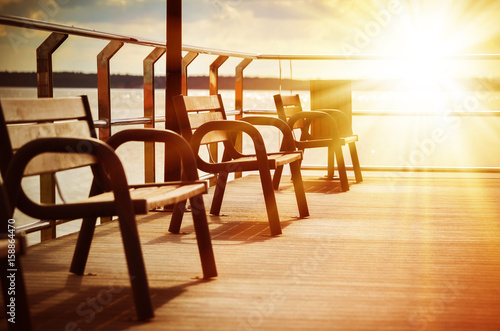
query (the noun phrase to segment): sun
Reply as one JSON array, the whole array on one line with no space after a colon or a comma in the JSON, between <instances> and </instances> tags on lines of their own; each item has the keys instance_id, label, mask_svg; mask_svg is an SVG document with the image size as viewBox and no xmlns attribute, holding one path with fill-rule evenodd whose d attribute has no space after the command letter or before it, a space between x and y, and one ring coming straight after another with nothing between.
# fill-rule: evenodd
<instances>
[{"instance_id":1,"label":"sun","mask_svg":"<svg viewBox=\"0 0 500 331\"><path fill-rule=\"evenodd\" d=\"M405 49L405 53L402 54L400 59L396 61L397 65L394 67L402 77L401 78L406 84L411 85L418 89L423 89L436 88L438 84L452 74L451 69L447 61L446 57L448 50L443 47L443 45L436 36L431 35L429 31L418 31L418 33L409 38L409 44Z\"/></svg>"},{"instance_id":2,"label":"sun","mask_svg":"<svg viewBox=\"0 0 500 331\"><path fill-rule=\"evenodd\" d=\"M416 102L411 103L412 110L441 111L448 111L449 103L446 99L448 95L455 93L462 88L458 83L458 78L464 78L463 72L465 65L470 70L470 62L466 64L456 60L456 56L469 49L471 45L478 42L477 27L481 25L477 20L465 20L464 17L466 9L448 1L440 2L432 2L422 1L420 6L406 7L399 17L393 20L393 28L396 32L388 36L384 42L385 53L391 55L391 60L385 62L384 67L386 75L397 80L400 88L404 89Z\"/></svg>"},{"instance_id":3,"label":"sun","mask_svg":"<svg viewBox=\"0 0 500 331\"><path fill-rule=\"evenodd\" d=\"M400 66L396 68L401 75L405 75L407 79L413 79L420 84L424 80L433 80L445 74L446 64L446 57L452 54L458 50L460 46L452 42L448 33L451 23L449 18L444 17L440 19L433 14L426 18L422 17L412 24L405 24L401 27L395 28L401 30L400 37L393 40L390 52L399 56ZM403 64L404 68L399 67Z\"/></svg>"}]
</instances>

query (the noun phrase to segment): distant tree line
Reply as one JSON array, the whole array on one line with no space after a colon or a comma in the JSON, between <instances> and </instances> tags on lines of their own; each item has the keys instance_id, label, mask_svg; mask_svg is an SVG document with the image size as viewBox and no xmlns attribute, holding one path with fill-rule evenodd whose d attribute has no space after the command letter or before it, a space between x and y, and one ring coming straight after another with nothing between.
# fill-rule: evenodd
<instances>
[{"instance_id":1,"label":"distant tree line","mask_svg":"<svg viewBox=\"0 0 500 331\"><path fill-rule=\"evenodd\" d=\"M97 88L97 74L93 73L63 72L53 72L54 87L72 87L93 88ZM352 90L377 91L386 90L408 89L407 84L401 84L401 80L395 79L361 79L363 80L352 80ZM36 73L32 72L16 72L0 71L0 87L36 87ZM462 89L476 92L485 91L500 91L500 78L495 77L493 78L481 78L459 79L455 80ZM275 78L244 77L244 90L274 90L278 91L280 89L280 80ZM138 75L111 75L110 82L112 88L142 88L143 84L143 77ZM283 79L281 82L281 88L283 91L296 90L309 90L309 80L297 80ZM190 76L188 79L188 89L209 89L209 80L208 76ZM219 78L219 89L234 89L235 83L235 77L223 76ZM165 88L165 77L160 76L155 78L155 87L161 89Z\"/></svg>"},{"instance_id":2,"label":"distant tree line","mask_svg":"<svg viewBox=\"0 0 500 331\"><path fill-rule=\"evenodd\" d=\"M93 88L97 88L97 74L93 73L61 72L54 72L53 77L54 87L72 87ZM4 71L0 73L0 86L5 87L36 87L37 80L35 72L8 72ZM247 90L279 90L280 86L279 79L272 78L244 77L244 88ZM143 84L143 77L136 75L111 75L110 82L112 88L142 88ZM190 76L188 79L188 88L193 89L209 89L209 80L208 76ZM290 89L290 83L294 89L299 90L309 90L309 81L301 80L295 80L291 83L288 79L281 82L281 89ZM235 81L235 77L219 77L219 89L234 89ZM165 77L155 77L155 88L165 88Z\"/></svg>"}]
</instances>

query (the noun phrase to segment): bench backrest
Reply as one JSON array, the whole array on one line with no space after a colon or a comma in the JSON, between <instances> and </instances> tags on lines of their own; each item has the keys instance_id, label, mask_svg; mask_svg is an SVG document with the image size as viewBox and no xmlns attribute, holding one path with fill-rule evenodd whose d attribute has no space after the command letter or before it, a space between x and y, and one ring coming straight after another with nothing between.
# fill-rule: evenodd
<instances>
[{"instance_id":1,"label":"bench backrest","mask_svg":"<svg viewBox=\"0 0 500 331\"><path fill-rule=\"evenodd\" d=\"M174 98L175 108L177 118L180 128L181 134L186 140L191 141L192 133L202 125L215 120L227 120L221 96L219 95L210 95L208 96L181 96ZM231 139L225 131L213 131L205 136L201 144L207 144L221 142Z\"/></svg>"},{"instance_id":2,"label":"bench backrest","mask_svg":"<svg viewBox=\"0 0 500 331\"><path fill-rule=\"evenodd\" d=\"M292 95L284 95L278 94L274 95L274 99L277 111L278 117L284 121L287 122L289 118L299 112L303 111L301 104L300 97L298 94ZM295 122L294 129L304 127L305 123L302 120Z\"/></svg>"},{"instance_id":3,"label":"bench backrest","mask_svg":"<svg viewBox=\"0 0 500 331\"><path fill-rule=\"evenodd\" d=\"M96 138L96 134L92 119L88 99L84 96L79 97L61 98L19 99L0 99L0 153L1 157L0 166L4 174L13 154L25 144L30 141L42 138L57 137L87 138L91 137ZM95 164L94 157L88 154L71 154L45 153L38 156L31 161L25 171L25 176L43 174ZM83 150L92 146L82 146Z\"/></svg>"},{"instance_id":4,"label":"bench backrest","mask_svg":"<svg viewBox=\"0 0 500 331\"><path fill-rule=\"evenodd\" d=\"M303 111L301 104L300 98L298 94L292 95L282 95L278 94L273 96L274 98L277 110L278 116L281 120L287 121L290 117L299 112Z\"/></svg>"}]
</instances>

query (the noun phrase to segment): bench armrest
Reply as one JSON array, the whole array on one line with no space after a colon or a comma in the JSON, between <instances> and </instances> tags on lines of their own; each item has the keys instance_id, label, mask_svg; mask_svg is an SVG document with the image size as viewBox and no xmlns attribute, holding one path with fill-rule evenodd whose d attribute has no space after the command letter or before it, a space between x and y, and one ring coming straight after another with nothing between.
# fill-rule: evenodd
<instances>
[{"instance_id":1,"label":"bench armrest","mask_svg":"<svg viewBox=\"0 0 500 331\"><path fill-rule=\"evenodd\" d=\"M317 109L313 111L318 111L326 113L334 118L337 122L337 123L341 137L344 137L353 135L352 126L350 120L347 115L343 112L339 110L335 109Z\"/></svg>"},{"instance_id":2,"label":"bench armrest","mask_svg":"<svg viewBox=\"0 0 500 331\"><path fill-rule=\"evenodd\" d=\"M165 143L165 145L172 149L176 150L182 162L183 172L182 172L185 180L199 180L198 175L195 156L192 151L188 142L178 134L173 131L164 129L140 128L142 129L129 129L118 132L114 134L108 139L107 143L115 150L120 146L125 143L134 141L153 142Z\"/></svg>"},{"instance_id":3,"label":"bench armrest","mask_svg":"<svg viewBox=\"0 0 500 331\"><path fill-rule=\"evenodd\" d=\"M12 204L18 206L20 210L29 215L39 219L51 218L52 205L48 204L40 204L33 202L30 198L26 196L20 185L23 176L24 170L29 162L36 156L45 153L89 154L94 156L99 167L104 175L102 176L108 186L115 194L116 200L124 203L125 212L134 212L132 207L128 185L124 169L120 160L112 148L105 143L93 138L74 138L53 137L49 138L42 138L28 142L19 149L14 155L7 169L4 180L6 190L11 197L11 201L18 202ZM58 218L73 218L71 217L58 214ZM84 142L86 148L82 148L82 142ZM129 205L127 210L125 203ZM71 215L71 210L67 210Z\"/></svg>"},{"instance_id":4,"label":"bench armrest","mask_svg":"<svg viewBox=\"0 0 500 331\"><path fill-rule=\"evenodd\" d=\"M314 110L316 111L302 111L295 114L288 119L288 126L293 127L296 122L305 119L309 122L314 119L318 119L327 124L330 130L331 134L331 138L339 140L340 136L338 128L337 123L334 117L330 116L327 112ZM303 131L302 135L306 134L308 139L314 139L314 137L310 137L308 133Z\"/></svg>"},{"instance_id":5,"label":"bench armrest","mask_svg":"<svg viewBox=\"0 0 500 331\"><path fill-rule=\"evenodd\" d=\"M258 129L252 125L244 121L238 120L216 120L202 124L193 134L191 141L191 146L195 154L198 155L200 147L204 137L214 131L224 131L228 133L228 138L233 136L236 132L243 132L249 135L253 142L255 153L255 155L258 159L267 160L267 153L264 141ZM233 140L224 140L223 142L225 148L223 162L220 164L224 164L224 160L229 159L235 159L247 156L236 150ZM199 156L197 158L199 168L203 170L206 166L210 166L210 164L206 162Z\"/></svg>"},{"instance_id":6,"label":"bench armrest","mask_svg":"<svg viewBox=\"0 0 500 331\"><path fill-rule=\"evenodd\" d=\"M281 145L284 151L295 151L296 149L295 142L291 128L286 122L278 118L265 116L248 116L240 119L240 121L244 121L253 125L264 125L273 126L279 129L283 135L283 141Z\"/></svg>"}]
</instances>

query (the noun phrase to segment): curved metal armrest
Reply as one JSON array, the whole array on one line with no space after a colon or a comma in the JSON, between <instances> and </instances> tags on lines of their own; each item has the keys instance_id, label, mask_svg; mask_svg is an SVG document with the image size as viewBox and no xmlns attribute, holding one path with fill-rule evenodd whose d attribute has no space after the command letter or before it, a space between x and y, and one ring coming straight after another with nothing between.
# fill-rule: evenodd
<instances>
[{"instance_id":1,"label":"curved metal armrest","mask_svg":"<svg viewBox=\"0 0 500 331\"><path fill-rule=\"evenodd\" d=\"M340 139L340 136L336 120L326 112L317 110L312 111L302 111L295 114L289 118L288 123L289 127L293 127L296 122L300 120L306 119L310 120L315 119L319 119L322 121L327 123L331 131L332 138ZM310 138L313 139L313 137Z\"/></svg>"},{"instance_id":2,"label":"curved metal armrest","mask_svg":"<svg viewBox=\"0 0 500 331\"><path fill-rule=\"evenodd\" d=\"M339 130L341 136L348 136L353 135L352 126L350 121L347 115L343 112L339 110L335 109L317 109L313 111L318 111L326 113L334 118L337 122Z\"/></svg>"},{"instance_id":3,"label":"curved metal armrest","mask_svg":"<svg viewBox=\"0 0 500 331\"><path fill-rule=\"evenodd\" d=\"M118 132L114 134L108 139L107 143L115 150L124 143L133 141L154 142L164 143L177 152L182 162L184 180L199 180L197 169L195 156L190 147L189 143L177 133L171 130L163 129L141 128L139 129L129 129Z\"/></svg>"},{"instance_id":4,"label":"curved metal armrest","mask_svg":"<svg viewBox=\"0 0 500 331\"><path fill-rule=\"evenodd\" d=\"M281 146L285 148L284 151L295 151L296 149L295 142L291 128L286 122L281 119L273 117L263 116L247 116L249 117L244 117L239 120L249 123L253 125L268 125L273 126L277 128L282 132L283 136L283 142Z\"/></svg>"},{"instance_id":5,"label":"curved metal armrest","mask_svg":"<svg viewBox=\"0 0 500 331\"><path fill-rule=\"evenodd\" d=\"M129 204L130 212L134 212L131 204L127 181L123 166L120 160L114 151L109 145L94 138L73 138L54 137L50 138L42 138L28 142L19 149L14 155L11 162L8 167L5 176L4 181L7 192L12 196L11 201L17 201L19 196L21 206L24 206L24 212L31 216L42 216L45 209L42 205L35 203L24 194L20 185L24 171L28 163L36 156L45 153L91 154L95 156L99 165L106 175L109 186L114 193L116 199ZM82 148L82 142L87 142L86 148Z\"/></svg>"},{"instance_id":6,"label":"curved metal armrest","mask_svg":"<svg viewBox=\"0 0 500 331\"><path fill-rule=\"evenodd\" d=\"M214 131L225 131L230 135L236 132L243 132L249 135L253 142L254 143L255 153L258 157L263 157L267 158L267 154L263 138L258 130L252 125L243 121L237 120L215 120L202 124L193 134L191 141L191 146L196 155L198 154L200 146L204 136ZM231 157L235 158L245 156L234 148L234 145L227 142L225 142L225 147L228 151ZM198 162L203 162L199 157Z\"/></svg>"}]
</instances>

